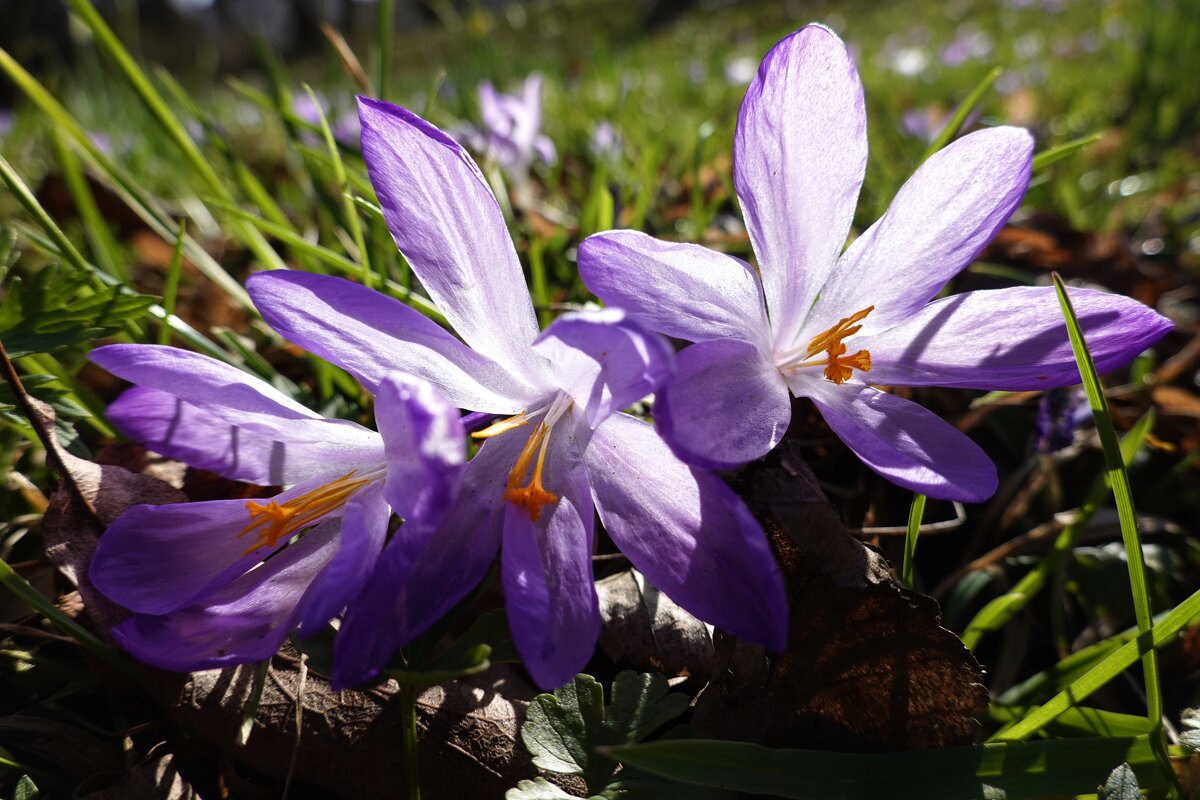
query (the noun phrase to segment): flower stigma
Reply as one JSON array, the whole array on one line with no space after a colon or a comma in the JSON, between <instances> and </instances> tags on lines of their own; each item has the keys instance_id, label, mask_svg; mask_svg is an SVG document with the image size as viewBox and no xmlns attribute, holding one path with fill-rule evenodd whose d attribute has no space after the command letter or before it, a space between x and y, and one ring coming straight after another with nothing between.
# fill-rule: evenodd
<instances>
[{"instance_id":1,"label":"flower stigma","mask_svg":"<svg viewBox=\"0 0 1200 800\"><path fill-rule=\"evenodd\" d=\"M571 406L572 402L566 394L560 394L551 404L530 412L522 412L512 417L499 421L488 427L472 434L472 438L489 438L529 424L532 419L544 413L544 418L536 424L508 474L503 495L504 499L525 510L533 522L538 521L543 507L557 502L559 496L545 489L543 479L546 455L553 426ZM533 463L528 483L522 484Z\"/></svg>"},{"instance_id":2,"label":"flower stigma","mask_svg":"<svg viewBox=\"0 0 1200 800\"><path fill-rule=\"evenodd\" d=\"M847 347L843 340L861 330L861 323L874 309L873 304L842 319L832 327L812 338L802 356L793 355L785 359L778 368L785 371L814 366L824 366L823 376L838 386L848 380L856 368L865 373L871 370L871 359L869 351L863 349L846 356ZM825 358L813 358L824 350Z\"/></svg>"},{"instance_id":3,"label":"flower stigma","mask_svg":"<svg viewBox=\"0 0 1200 800\"><path fill-rule=\"evenodd\" d=\"M272 499L265 505L255 501L247 501L246 508L252 521L237 534L240 539L250 532L255 532L255 541L241 553L246 555L264 547L272 547L342 506L355 491L371 481L371 477L353 478L357 471L353 470L339 478L288 500L281 504Z\"/></svg>"}]
</instances>

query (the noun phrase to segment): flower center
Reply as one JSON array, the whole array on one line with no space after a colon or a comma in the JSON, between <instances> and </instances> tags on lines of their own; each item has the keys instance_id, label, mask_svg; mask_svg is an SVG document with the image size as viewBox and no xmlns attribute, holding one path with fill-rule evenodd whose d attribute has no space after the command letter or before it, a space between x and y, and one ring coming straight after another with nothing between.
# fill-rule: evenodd
<instances>
[{"instance_id":1,"label":"flower center","mask_svg":"<svg viewBox=\"0 0 1200 800\"><path fill-rule=\"evenodd\" d=\"M823 375L827 380L840 385L850 378L855 368L865 373L871 369L870 352L863 348L847 356L847 347L844 340L861 330L861 323L874 309L873 304L844 318L827 330L813 337L802 355L797 352L786 357L777 367L784 372L805 367L824 366ZM813 358L823 351L824 357Z\"/></svg>"},{"instance_id":2,"label":"flower center","mask_svg":"<svg viewBox=\"0 0 1200 800\"><path fill-rule=\"evenodd\" d=\"M537 422L508 474L503 495L504 499L523 509L529 514L530 520L536 522L539 518L543 507L556 503L560 496L546 490L543 484L543 474L549 441L554 425L572 403L566 395L560 395L550 405L531 412L522 412L512 417L499 421L480 431L471 434L473 438L486 439L529 424L532 419L544 413L543 419ZM527 473L530 479L525 483Z\"/></svg>"},{"instance_id":3,"label":"flower center","mask_svg":"<svg viewBox=\"0 0 1200 800\"><path fill-rule=\"evenodd\" d=\"M356 470L352 471L328 483L280 503L272 499L265 505L252 500L245 504L251 521L238 534L239 539L252 532L256 535L253 543L243 551L242 556L264 547L272 547L342 506L355 491L371 481L371 477L355 478Z\"/></svg>"}]
</instances>

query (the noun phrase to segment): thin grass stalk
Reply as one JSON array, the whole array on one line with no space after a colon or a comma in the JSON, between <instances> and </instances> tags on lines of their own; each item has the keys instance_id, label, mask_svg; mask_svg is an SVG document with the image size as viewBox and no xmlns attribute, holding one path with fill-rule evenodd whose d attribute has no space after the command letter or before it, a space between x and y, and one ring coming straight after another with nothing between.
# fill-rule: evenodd
<instances>
[{"instance_id":1,"label":"thin grass stalk","mask_svg":"<svg viewBox=\"0 0 1200 800\"><path fill-rule=\"evenodd\" d=\"M914 584L915 554L927 498L924 494L915 493L910 508L904 547L901 575L901 581L911 589Z\"/></svg>"}]
</instances>

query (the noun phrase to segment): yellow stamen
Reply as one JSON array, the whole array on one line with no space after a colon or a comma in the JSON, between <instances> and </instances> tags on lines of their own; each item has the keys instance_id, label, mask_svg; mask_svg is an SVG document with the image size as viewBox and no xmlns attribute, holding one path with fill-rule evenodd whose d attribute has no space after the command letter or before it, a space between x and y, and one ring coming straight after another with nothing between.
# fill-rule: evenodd
<instances>
[{"instance_id":1,"label":"yellow stamen","mask_svg":"<svg viewBox=\"0 0 1200 800\"><path fill-rule=\"evenodd\" d=\"M472 438L481 439L489 438L528 424L530 420L530 416L523 412L508 418L497 421L483 429L472 433Z\"/></svg>"},{"instance_id":2,"label":"yellow stamen","mask_svg":"<svg viewBox=\"0 0 1200 800\"><path fill-rule=\"evenodd\" d=\"M367 478L353 479L354 470L334 480L280 504L272 499L265 506L255 501L248 501L246 506L251 522L237 534L239 539L254 531L255 541L241 553L245 555L264 547L272 547L340 507L359 488L369 482Z\"/></svg>"},{"instance_id":3,"label":"yellow stamen","mask_svg":"<svg viewBox=\"0 0 1200 800\"><path fill-rule=\"evenodd\" d=\"M542 476L549 439L550 428L543 421L538 423L515 462L507 477L504 499L528 511L531 521L537 522L543 506L552 504L558 500L558 496L545 490L542 481ZM524 486L520 485L526 474L535 451L537 451L537 458L529 483Z\"/></svg>"},{"instance_id":4,"label":"yellow stamen","mask_svg":"<svg viewBox=\"0 0 1200 800\"><path fill-rule=\"evenodd\" d=\"M843 355L848 347L843 343L839 342L828 351L829 359L826 367L823 373L827 380L839 385L843 383L851 377L853 369L858 369L863 372L869 372L871 367L871 360L869 352L863 349L850 356Z\"/></svg>"},{"instance_id":5,"label":"yellow stamen","mask_svg":"<svg viewBox=\"0 0 1200 800\"><path fill-rule=\"evenodd\" d=\"M810 341L805 357L809 358L824 350L830 350L833 345L861 330L862 326L854 324L862 321L875 309L872 305L841 320L831 328L816 336Z\"/></svg>"}]
</instances>

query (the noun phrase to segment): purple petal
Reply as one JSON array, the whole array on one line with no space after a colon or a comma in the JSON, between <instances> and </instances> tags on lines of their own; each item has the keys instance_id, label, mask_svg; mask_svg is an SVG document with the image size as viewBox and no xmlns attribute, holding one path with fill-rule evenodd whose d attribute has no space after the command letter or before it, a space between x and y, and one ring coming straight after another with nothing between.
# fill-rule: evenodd
<instances>
[{"instance_id":1,"label":"purple petal","mask_svg":"<svg viewBox=\"0 0 1200 800\"><path fill-rule=\"evenodd\" d=\"M382 444L377 434L352 423L332 420L284 420L272 435L238 425L211 412L212 403L201 407L183 401L168 391L136 386L125 392L108 407L107 416L122 434L159 454L182 461L192 467L211 471L228 478L266 486L298 484L334 472L345 472L383 461Z\"/></svg>"},{"instance_id":2,"label":"purple petal","mask_svg":"<svg viewBox=\"0 0 1200 800\"><path fill-rule=\"evenodd\" d=\"M1053 287L1018 287L965 293L937 300L894 328L853 344L868 349L872 358L871 381L879 384L916 386L930 385L991 390L1042 390L1081 382L1057 297ZM1172 328L1174 323L1139 302L1126 297L1090 289L1070 288L1068 293L1099 373L1103 374L1122 367Z\"/></svg>"},{"instance_id":3,"label":"purple petal","mask_svg":"<svg viewBox=\"0 0 1200 800\"><path fill-rule=\"evenodd\" d=\"M558 386L567 391L584 412L588 427L594 427L613 413L654 392L670 373L674 351L664 339L644 329L616 308L600 311L569 313L558 317L535 342L535 349L553 364Z\"/></svg>"},{"instance_id":4,"label":"purple petal","mask_svg":"<svg viewBox=\"0 0 1200 800\"><path fill-rule=\"evenodd\" d=\"M437 528L404 523L386 546L364 590L348 608L335 645L335 663L332 677L335 687L357 686L376 677L395 651L424 632L472 590L486 574L499 547L507 503L504 499L506 477L527 439L520 429L489 439L464 470L458 499Z\"/></svg>"},{"instance_id":5,"label":"purple petal","mask_svg":"<svg viewBox=\"0 0 1200 800\"><path fill-rule=\"evenodd\" d=\"M388 467L385 495L392 508L407 520L419 519L424 523L435 525L456 499L459 479L466 461L465 432L457 410L426 381L397 373L384 380L376 399L376 420L383 438Z\"/></svg>"},{"instance_id":6,"label":"purple petal","mask_svg":"<svg viewBox=\"0 0 1200 800\"><path fill-rule=\"evenodd\" d=\"M710 472L690 468L676 458L650 425L619 413L597 428L584 455L593 499L608 534L646 578L692 614L749 641L782 651L787 643L787 603L782 577L766 538L750 511L725 483Z\"/></svg>"},{"instance_id":7,"label":"purple petal","mask_svg":"<svg viewBox=\"0 0 1200 800\"><path fill-rule=\"evenodd\" d=\"M770 339L761 286L752 268L743 261L697 245L663 242L639 232L622 230L596 234L585 239L577 252L580 276L588 288L607 305L624 309L652 329L667 335L691 341L733 337L767 345Z\"/></svg>"},{"instance_id":8,"label":"purple petal","mask_svg":"<svg viewBox=\"0 0 1200 800\"><path fill-rule=\"evenodd\" d=\"M837 258L849 231L866 166L867 146L863 93L856 69L841 40L826 27L811 24L781 41L767 54L748 90L739 113L733 152L735 186L758 261L777 342L791 342Z\"/></svg>"},{"instance_id":9,"label":"purple petal","mask_svg":"<svg viewBox=\"0 0 1200 800\"><path fill-rule=\"evenodd\" d=\"M653 411L655 424L663 438L679 458L693 465L714 469L731 469L758 458L770 451L780 441L790 422L790 392L779 372L754 345L738 339L730 338L699 343L686 348L677 355L675 373L657 396Z\"/></svg>"},{"instance_id":10,"label":"purple petal","mask_svg":"<svg viewBox=\"0 0 1200 800\"><path fill-rule=\"evenodd\" d=\"M203 602L160 616L137 614L113 628L114 638L138 659L161 669L184 672L266 660L274 654L288 634L297 612L297 606L313 580L333 556L332 535L337 529L337 522L330 522L310 532L262 566L204 598Z\"/></svg>"},{"instance_id":11,"label":"purple petal","mask_svg":"<svg viewBox=\"0 0 1200 800\"><path fill-rule=\"evenodd\" d=\"M853 384L836 385L825 381L806 381L800 389L816 403L829 426L867 466L894 483L933 498L966 502L983 502L995 492L997 485L997 469L982 449L963 433L920 405L870 387Z\"/></svg>"},{"instance_id":12,"label":"purple petal","mask_svg":"<svg viewBox=\"0 0 1200 800\"><path fill-rule=\"evenodd\" d=\"M242 574L266 555L265 551L242 555L250 541L237 535L250 521L245 500L218 500L156 506L144 505L134 506L114 521L100 539L89 569L90 581L107 597L133 611L151 614L164 614L191 604L199 597Z\"/></svg>"},{"instance_id":13,"label":"purple petal","mask_svg":"<svg viewBox=\"0 0 1200 800\"><path fill-rule=\"evenodd\" d=\"M594 515L586 475L572 436L556 428L551 435L546 464L546 488L560 497L554 505L542 508L538 520L531 520L528 510L509 504L506 512L501 560L501 568L510 630L527 669L539 687L550 690L567 682L583 668L592 655L601 625L591 566Z\"/></svg>"},{"instance_id":14,"label":"purple petal","mask_svg":"<svg viewBox=\"0 0 1200 800\"><path fill-rule=\"evenodd\" d=\"M502 413L516 413L527 406L533 390L512 377L507 369L470 349L431 320L398 301L350 281L334 277L293 271L275 271L252 276L247 282L248 291L267 323L284 337L348 371L374 393L389 373L400 370L432 382L458 407Z\"/></svg>"},{"instance_id":15,"label":"purple petal","mask_svg":"<svg viewBox=\"0 0 1200 800\"><path fill-rule=\"evenodd\" d=\"M947 146L927 160L899 191L885 215L850 245L822 290L806 329L813 332L824 331L840 319L873 304L875 310L864 320L862 336L886 329L911 317L936 295L946 281L970 264L1017 208L1029 182L1033 144L1032 136L1022 128L1002 127L975 132Z\"/></svg>"},{"instance_id":16,"label":"purple petal","mask_svg":"<svg viewBox=\"0 0 1200 800\"><path fill-rule=\"evenodd\" d=\"M539 331L520 264L499 207L481 173L467 153L446 134L409 111L381 101L359 97L359 110L362 123L362 149L368 172L396 244L454 330L475 349L534 381L544 374L544 367L528 348Z\"/></svg>"},{"instance_id":17,"label":"purple petal","mask_svg":"<svg viewBox=\"0 0 1200 800\"><path fill-rule=\"evenodd\" d=\"M346 503L335 555L314 579L298 610L298 634L303 637L315 634L337 615L359 594L372 572L386 539L391 510L384 498L383 487L378 482L359 489Z\"/></svg>"}]
</instances>

